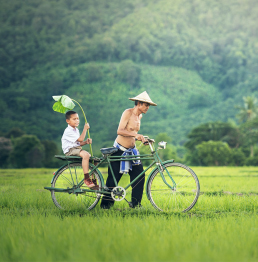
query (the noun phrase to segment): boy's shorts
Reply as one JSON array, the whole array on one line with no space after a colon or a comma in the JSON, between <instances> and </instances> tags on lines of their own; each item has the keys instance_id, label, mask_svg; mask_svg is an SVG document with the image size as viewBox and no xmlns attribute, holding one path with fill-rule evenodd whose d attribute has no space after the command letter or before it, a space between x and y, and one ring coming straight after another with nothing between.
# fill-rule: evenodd
<instances>
[{"instance_id":1,"label":"boy's shorts","mask_svg":"<svg viewBox=\"0 0 258 262\"><path fill-rule=\"evenodd\" d=\"M82 149L82 147L81 146L77 146L77 147L70 148L68 152L64 154L67 156L80 156L80 152Z\"/></svg>"}]
</instances>

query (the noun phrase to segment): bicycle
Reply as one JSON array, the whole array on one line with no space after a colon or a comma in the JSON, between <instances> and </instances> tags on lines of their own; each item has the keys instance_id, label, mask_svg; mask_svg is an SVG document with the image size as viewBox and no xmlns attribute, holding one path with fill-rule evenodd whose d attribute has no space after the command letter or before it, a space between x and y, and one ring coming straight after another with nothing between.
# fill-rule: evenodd
<instances>
[{"instance_id":1,"label":"bicycle","mask_svg":"<svg viewBox=\"0 0 258 262\"><path fill-rule=\"evenodd\" d=\"M73 156L66 156L60 155L54 156L60 159L68 162L62 166L55 172L51 182L51 187L43 187L51 192L51 196L54 203L59 209L80 208L85 208L89 210L93 209L98 203L103 194L117 201L125 200L130 206L130 202L126 199L127 191L134 182L155 165L148 176L145 185L146 194L148 199L155 208L160 211L179 211L186 212L193 208L198 199L200 191L200 186L198 178L192 169L187 166L180 163L176 163L172 160L162 161L158 154L158 150L166 148L166 142L162 141L158 143L158 149L154 148L154 139L146 137L151 153L137 156L112 156L118 149L113 147L100 149L103 156L99 158L93 156L90 158L89 175L94 178L99 187L97 190L89 189L84 183L84 176L81 164L81 157ZM111 161L134 160L140 160L152 160L151 164L146 167L142 173L137 176L133 181L124 187L118 186L111 165ZM106 162L110 168L116 186L110 189L105 186L103 176L98 168Z\"/></svg>"}]
</instances>

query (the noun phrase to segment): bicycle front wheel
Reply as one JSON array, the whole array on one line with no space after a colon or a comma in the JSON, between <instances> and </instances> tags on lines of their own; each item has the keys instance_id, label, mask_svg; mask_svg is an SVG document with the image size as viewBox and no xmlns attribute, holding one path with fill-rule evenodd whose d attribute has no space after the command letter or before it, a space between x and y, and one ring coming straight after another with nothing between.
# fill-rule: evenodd
<instances>
[{"instance_id":1,"label":"bicycle front wheel","mask_svg":"<svg viewBox=\"0 0 258 262\"><path fill-rule=\"evenodd\" d=\"M76 193L78 194L64 192L60 192L52 190L51 193L52 199L54 203L58 208L68 210L75 210L86 209L90 210L94 208L97 204L101 196L101 193L92 192ZM56 175L52 183L52 187L64 189L70 189L79 187L78 185L84 178L84 174L81 163L72 163L67 165L60 170ZM94 172L95 177L99 186L99 187L103 187L102 182L98 173L95 170ZM90 189L84 184L79 188L86 189ZM93 168L89 167L89 171Z\"/></svg>"},{"instance_id":2,"label":"bicycle front wheel","mask_svg":"<svg viewBox=\"0 0 258 262\"><path fill-rule=\"evenodd\" d=\"M171 176L169 176L165 169L163 172L163 178L158 169L154 171L150 178L148 182L147 189L148 196L151 203L155 208L161 211L166 211L185 212L190 210L196 203L198 199L200 191L200 187L198 179L196 175L193 170L183 164L170 162L164 165Z\"/></svg>"}]
</instances>

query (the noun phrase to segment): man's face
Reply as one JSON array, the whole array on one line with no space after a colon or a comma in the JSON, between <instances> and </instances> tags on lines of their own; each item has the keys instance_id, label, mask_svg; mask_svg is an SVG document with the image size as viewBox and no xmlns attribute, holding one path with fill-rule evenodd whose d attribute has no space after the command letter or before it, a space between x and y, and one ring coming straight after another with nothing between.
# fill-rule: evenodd
<instances>
[{"instance_id":1,"label":"man's face","mask_svg":"<svg viewBox=\"0 0 258 262\"><path fill-rule=\"evenodd\" d=\"M146 114L149 108L150 104L145 102L142 103L144 104L139 103L139 108L142 113Z\"/></svg>"},{"instance_id":2,"label":"man's face","mask_svg":"<svg viewBox=\"0 0 258 262\"><path fill-rule=\"evenodd\" d=\"M78 126L79 124L79 117L77 113L76 114L72 114L70 117L70 119L66 119L66 122L71 126L74 128Z\"/></svg>"}]
</instances>

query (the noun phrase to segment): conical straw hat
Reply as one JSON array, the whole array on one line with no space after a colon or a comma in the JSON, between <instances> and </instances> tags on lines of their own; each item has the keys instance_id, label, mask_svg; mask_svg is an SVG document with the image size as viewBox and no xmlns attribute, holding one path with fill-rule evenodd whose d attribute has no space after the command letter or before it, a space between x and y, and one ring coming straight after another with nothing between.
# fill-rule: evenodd
<instances>
[{"instance_id":1,"label":"conical straw hat","mask_svg":"<svg viewBox=\"0 0 258 262\"><path fill-rule=\"evenodd\" d=\"M152 101L149 96L147 92L145 90L144 92L133 98L129 98L129 100L135 101L135 100L148 103L153 106L157 106L157 104Z\"/></svg>"}]
</instances>

